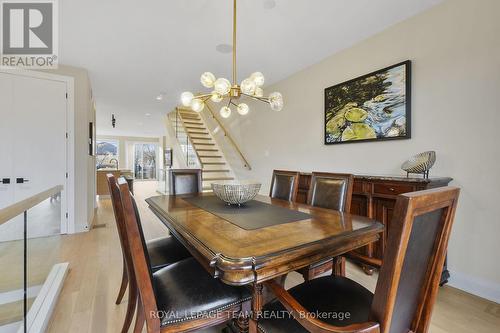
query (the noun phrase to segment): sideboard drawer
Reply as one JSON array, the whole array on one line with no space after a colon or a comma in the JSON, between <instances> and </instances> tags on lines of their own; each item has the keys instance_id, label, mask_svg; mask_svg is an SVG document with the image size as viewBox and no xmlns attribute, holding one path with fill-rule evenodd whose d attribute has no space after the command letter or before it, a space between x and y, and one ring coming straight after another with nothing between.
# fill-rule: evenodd
<instances>
[{"instance_id":1,"label":"sideboard drawer","mask_svg":"<svg viewBox=\"0 0 500 333\"><path fill-rule=\"evenodd\" d=\"M403 184L390 184L374 183L373 186L373 193L378 194L394 195L398 195L404 193L412 192L415 189L413 185Z\"/></svg>"}]
</instances>

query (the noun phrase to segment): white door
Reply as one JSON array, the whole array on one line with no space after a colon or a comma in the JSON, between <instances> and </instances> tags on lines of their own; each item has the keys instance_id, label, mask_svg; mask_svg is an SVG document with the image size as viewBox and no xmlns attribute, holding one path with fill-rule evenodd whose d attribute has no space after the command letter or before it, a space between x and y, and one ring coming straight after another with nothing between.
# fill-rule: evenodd
<instances>
[{"instance_id":1,"label":"white door","mask_svg":"<svg viewBox=\"0 0 500 333\"><path fill-rule=\"evenodd\" d=\"M10 175L9 191L3 192L0 204L7 205L19 201L57 185L66 185L67 158L66 137L67 112L66 83L58 81L0 73L0 84L12 86L9 98L9 92L2 92L0 100L12 98L10 110L1 108L1 116L9 120L8 128L12 139L0 142L0 151L11 152L1 157L8 156L5 173ZM32 217L28 230L31 237L50 235L54 233L54 220L58 219L59 223L56 227L59 232L66 229L66 198L64 190L60 198L57 215L47 215L45 211L33 210ZM11 225L9 232L3 238L11 234L13 239L19 238L19 229ZM48 218L52 224L48 225Z\"/></svg>"},{"instance_id":2,"label":"white door","mask_svg":"<svg viewBox=\"0 0 500 333\"><path fill-rule=\"evenodd\" d=\"M12 178L13 158L12 152L14 135L12 125L14 121L14 117L13 92L14 82L11 77L4 75L0 73L0 209L5 207L13 203L14 195L14 186Z\"/></svg>"}]
</instances>

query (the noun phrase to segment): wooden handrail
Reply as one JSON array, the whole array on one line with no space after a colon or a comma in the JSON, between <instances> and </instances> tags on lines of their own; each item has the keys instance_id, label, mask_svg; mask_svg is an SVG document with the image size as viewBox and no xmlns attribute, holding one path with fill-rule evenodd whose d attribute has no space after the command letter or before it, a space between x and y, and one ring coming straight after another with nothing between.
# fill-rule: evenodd
<instances>
[{"instance_id":1,"label":"wooden handrail","mask_svg":"<svg viewBox=\"0 0 500 333\"><path fill-rule=\"evenodd\" d=\"M250 165L237 145L223 125L215 115L214 113L208 104L209 103L205 103L206 106L210 113L212 117L217 123L223 132L225 137L226 137L235 148L244 163L244 166L250 170L251 170L251 166Z\"/></svg>"},{"instance_id":2,"label":"wooden handrail","mask_svg":"<svg viewBox=\"0 0 500 333\"><path fill-rule=\"evenodd\" d=\"M57 185L47 190L32 196L0 210L0 225L6 222L28 210L43 201L55 194L60 193L63 189L63 185Z\"/></svg>"}]
</instances>

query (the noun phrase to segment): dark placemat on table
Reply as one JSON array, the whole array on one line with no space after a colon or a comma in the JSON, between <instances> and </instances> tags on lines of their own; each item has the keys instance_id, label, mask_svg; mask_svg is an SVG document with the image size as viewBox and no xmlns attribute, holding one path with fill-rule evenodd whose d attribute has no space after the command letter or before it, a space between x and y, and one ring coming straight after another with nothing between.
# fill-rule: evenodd
<instances>
[{"instance_id":1,"label":"dark placemat on table","mask_svg":"<svg viewBox=\"0 0 500 333\"><path fill-rule=\"evenodd\" d=\"M191 204L211 213L246 230L253 230L281 224L294 222L311 218L310 214L286 208L273 205L256 200L252 200L240 206L233 205L229 206L221 200L215 196L200 196L196 197L187 197L182 199Z\"/></svg>"}]
</instances>

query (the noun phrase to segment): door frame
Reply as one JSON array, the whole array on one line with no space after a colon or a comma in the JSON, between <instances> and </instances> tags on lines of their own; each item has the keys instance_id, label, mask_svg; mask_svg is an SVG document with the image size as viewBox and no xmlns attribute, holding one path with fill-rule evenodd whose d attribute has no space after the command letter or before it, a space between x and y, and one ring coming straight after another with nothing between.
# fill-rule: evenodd
<instances>
[{"instance_id":1,"label":"door frame","mask_svg":"<svg viewBox=\"0 0 500 333\"><path fill-rule=\"evenodd\" d=\"M38 71L19 69L0 69L0 73L54 81L62 82L66 84L67 99L66 104L66 131L68 135L66 141L66 170L68 175L64 184L62 184L66 193L66 210L68 214L67 218L62 217L60 232L62 234L75 233L75 204L74 199L75 195L74 191L75 177L75 166L74 127L75 119L74 100L75 93L74 78L65 75L55 74L45 71Z\"/></svg>"}]
</instances>

